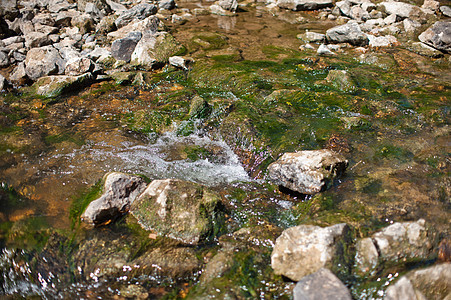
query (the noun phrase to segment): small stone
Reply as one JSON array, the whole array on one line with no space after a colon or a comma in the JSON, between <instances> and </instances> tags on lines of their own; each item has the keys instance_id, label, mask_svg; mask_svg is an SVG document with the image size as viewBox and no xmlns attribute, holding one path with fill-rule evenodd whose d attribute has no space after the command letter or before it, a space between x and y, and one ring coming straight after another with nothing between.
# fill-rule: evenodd
<instances>
[{"instance_id":1,"label":"small stone","mask_svg":"<svg viewBox=\"0 0 451 300\"><path fill-rule=\"evenodd\" d=\"M141 177L128 175L123 173L113 172L104 176L103 193L98 199L91 202L80 218L85 222L92 225L100 225L108 221L113 220L128 211L135 198L139 196L147 186Z\"/></svg>"},{"instance_id":2,"label":"small stone","mask_svg":"<svg viewBox=\"0 0 451 300\"><path fill-rule=\"evenodd\" d=\"M310 31L307 31L303 34L301 34L296 37L308 43L312 42L316 42L321 43L325 41L325 34L318 33Z\"/></svg>"},{"instance_id":3,"label":"small stone","mask_svg":"<svg viewBox=\"0 0 451 300\"><path fill-rule=\"evenodd\" d=\"M326 189L332 184L334 179L343 174L348 165L348 161L341 155L327 149L320 150L302 151L294 153L286 153L275 162L269 165L268 170L268 177L273 183L303 194L314 194Z\"/></svg>"},{"instance_id":4,"label":"small stone","mask_svg":"<svg viewBox=\"0 0 451 300\"><path fill-rule=\"evenodd\" d=\"M0 73L0 91L4 91L5 87L7 86L7 82L6 78L2 75Z\"/></svg>"},{"instance_id":5,"label":"small stone","mask_svg":"<svg viewBox=\"0 0 451 300\"><path fill-rule=\"evenodd\" d=\"M349 73L345 70L330 70L325 80L331 83L334 87L343 91L346 91L351 92L356 90L356 87L354 81Z\"/></svg>"},{"instance_id":6,"label":"small stone","mask_svg":"<svg viewBox=\"0 0 451 300\"><path fill-rule=\"evenodd\" d=\"M84 57L80 58L77 58L67 62L65 69L65 74L74 76L75 75L80 75L88 72L92 72L94 68L94 64L92 60L88 58Z\"/></svg>"},{"instance_id":7,"label":"small stone","mask_svg":"<svg viewBox=\"0 0 451 300\"><path fill-rule=\"evenodd\" d=\"M404 30L408 33L412 33L416 31L421 25L420 23L409 19L404 19L403 22Z\"/></svg>"},{"instance_id":8,"label":"small stone","mask_svg":"<svg viewBox=\"0 0 451 300\"><path fill-rule=\"evenodd\" d=\"M439 58L444 56L444 54L440 51L429 46L421 42L414 42L409 45L408 48L411 51L424 56L435 58Z\"/></svg>"},{"instance_id":9,"label":"small stone","mask_svg":"<svg viewBox=\"0 0 451 300\"><path fill-rule=\"evenodd\" d=\"M195 96L191 101L189 113L189 115L191 118L195 117L200 118L204 118L210 114L212 109L210 105L209 105L207 101L199 96Z\"/></svg>"},{"instance_id":10,"label":"small stone","mask_svg":"<svg viewBox=\"0 0 451 300\"><path fill-rule=\"evenodd\" d=\"M317 52L317 54L320 55L336 55L336 53L332 52L327 45L323 44L322 44L318 47Z\"/></svg>"},{"instance_id":11,"label":"small stone","mask_svg":"<svg viewBox=\"0 0 451 300\"><path fill-rule=\"evenodd\" d=\"M440 7L440 3L439 1L431 0L425 0L421 8L426 9L428 9L434 11L438 11Z\"/></svg>"},{"instance_id":12,"label":"small stone","mask_svg":"<svg viewBox=\"0 0 451 300\"><path fill-rule=\"evenodd\" d=\"M369 40L369 46L372 47L390 47L394 46L399 45L399 43L397 39L393 36L392 35L380 36L376 37L372 35L367 35Z\"/></svg>"},{"instance_id":13,"label":"small stone","mask_svg":"<svg viewBox=\"0 0 451 300\"><path fill-rule=\"evenodd\" d=\"M55 97L60 95L69 91L73 92L75 90L86 86L92 82L93 78L91 73L87 73L79 76L66 76L62 75L56 76L47 76L39 78L35 83L34 86L36 90L36 94L41 96L48 97Z\"/></svg>"},{"instance_id":14,"label":"small stone","mask_svg":"<svg viewBox=\"0 0 451 300\"><path fill-rule=\"evenodd\" d=\"M322 8L331 7L333 6L333 1L331 0L278 0L277 3L278 7L296 11L309 10L314 10Z\"/></svg>"},{"instance_id":15,"label":"small stone","mask_svg":"<svg viewBox=\"0 0 451 300\"><path fill-rule=\"evenodd\" d=\"M7 67L10 63L10 61L7 54L2 51L0 51L0 67Z\"/></svg>"},{"instance_id":16,"label":"small stone","mask_svg":"<svg viewBox=\"0 0 451 300\"><path fill-rule=\"evenodd\" d=\"M169 58L169 63L173 66L186 70L187 70L189 65L192 64L193 60L190 58L185 58L178 56L173 56Z\"/></svg>"},{"instance_id":17,"label":"small stone","mask_svg":"<svg viewBox=\"0 0 451 300\"><path fill-rule=\"evenodd\" d=\"M371 274L375 271L378 264L379 255L376 247L371 238L365 238L358 241L356 245L356 256L355 260L357 269L360 274Z\"/></svg>"},{"instance_id":18,"label":"small stone","mask_svg":"<svg viewBox=\"0 0 451 300\"><path fill-rule=\"evenodd\" d=\"M316 272L302 278L296 285L293 291L293 300L314 300L318 299L327 300L351 300L352 298L348 289L331 271L325 268L321 268Z\"/></svg>"},{"instance_id":19,"label":"small stone","mask_svg":"<svg viewBox=\"0 0 451 300\"><path fill-rule=\"evenodd\" d=\"M158 3L158 7L161 9L171 10L175 8L176 6L176 4L174 0L159 0Z\"/></svg>"}]
</instances>

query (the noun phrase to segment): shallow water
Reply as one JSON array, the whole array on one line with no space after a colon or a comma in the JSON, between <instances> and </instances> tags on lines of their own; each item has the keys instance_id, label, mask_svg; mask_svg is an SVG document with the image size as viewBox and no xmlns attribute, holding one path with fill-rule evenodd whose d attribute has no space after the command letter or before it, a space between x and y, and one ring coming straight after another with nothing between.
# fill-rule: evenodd
<instances>
[{"instance_id":1,"label":"shallow water","mask_svg":"<svg viewBox=\"0 0 451 300\"><path fill-rule=\"evenodd\" d=\"M394 222L424 218L443 235L449 234L450 202L450 154L449 61L422 57L400 48L374 49L362 53L346 47L335 57L318 57L314 51L299 52L300 41L295 37L306 29L323 32L335 23L316 19L317 13L279 12L273 15L258 8L248 7L233 17L197 16L183 25L168 24L177 40L186 45L189 53L197 62L187 75L171 69L150 74L156 78L149 87L126 87L97 84L75 95L65 96L50 103L37 99L3 98L2 115L15 116L1 126L0 173L3 199L10 199L0 211L0 245L4 248L0 257L2 294L28 296L109 298L120 294L118 284L143 283L156 299L171 293L181 295L184 288L195 289L198 274L180 284L167 283L164 291L154 290L161 278L100 278L100 284L95 273L89 280L77 278L80 267L61 271L59 261L53 266L38 255L45 243L48 228L71 232L73 221L69 217L72 202L111 170L144 175L150 179L177 178L205 184L219 191L230 214L224 239L243 227L255 228L265 234L269 228L281 229L300 224L328 225L343 222L356 226L357 236L365 236L378 228ZM282 193L264 180L264 166L283 152L322 148L327 146L342 152L351 161L347 174L330 190L314 197L293 197ZM228 275L250 292L243 298L289 297L292 284L270 276L271 272L260 265L268 265L268 254L273 243L273 238L257 237L252 242L264 259L238 267L259 279L255 282L243 275ZM187 120L189 102L193 94L201 95L214 106L216 116L206 120ZM356 91L342 91L324 81L328 70L345 69L351 72L356 83ZM384 289L380 285L362 290L356 287L354 296L361 299L382 298ZM53 273L73 277L67 286L53 289ZM30 264L31 258L49 268L37 274ZM98 234L113 235L124 230L119 225ZM393 273L381 273L384 284L393 278ZM164 118L159 124L140 122L152 118ZM198 4L181 1L180 7L196 8ZM236 119L222 125L227 115L229 110ZM219 241L212 252L226 246ZM198 256L208 256L207 250L200 250ZM280 89L281 95L268 96ZM187 134L180 131L193 127Z\"/></svg>"}]
</instances>

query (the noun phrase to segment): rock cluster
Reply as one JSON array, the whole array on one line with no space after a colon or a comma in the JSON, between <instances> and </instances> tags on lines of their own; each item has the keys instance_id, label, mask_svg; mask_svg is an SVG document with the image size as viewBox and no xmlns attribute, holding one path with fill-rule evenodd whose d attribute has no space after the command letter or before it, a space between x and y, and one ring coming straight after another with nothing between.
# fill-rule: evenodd
<instances>
[{"instance_id":1,"label":"rock cluster","mask_svg":"<svg viewBox=\"0 0 451 300\"><path fill-rule=\"evenodd\" d=\"M190 182L174 179L154 180L147 186L142 178L117 172L106 174L104 179L103 194L97 199L91 202L81 216L83 221L92 225L99 225L107 223L130 211L144 229L157 232L157 234L165 236L181 241L186 244L194 245L205 242L218 234L221 226L222 214L219 208L219 202L220 196L205 186Z\"/></svg>"},{"instance_id":2,"label":"rock cluster","mask_svg":"<svg viewBox=\"0 0 451 300\"><path fill-rule=\"evenodd\" d=\"M352 240L349 226L345 224L338 224L324 228L310 225L302 225L286 229L277 239L271 257L271 265L275 273L285 276L294 281L298 282L293 292L294 299L351 299L349 292L343 284L333 273L345 278L348 271L345 266L351 264L355 264L356 272L365 276L371 276L385 264L395 265L410 260L427 261L434 255L433 251L437 245L437 235L426 225L423 219L413 222L395 223L375 233L370 237L357 240L355 244ZM450 270L450 263L424 270L411 272L401 279L387 291L387 299L407 299L401 297L406 290L417 296L417 290L427 291L429 286L439 287L440 293L445 289L444 296L450 288L447 284ZM354 247L356 252L355 258L350 258L353 252ZM413 297L409 299L426 299Z\"/></svg>"},{"instance_id":3,"label":"rock cluster","mask_svg":"<svg viewBox=\"0 0 451 300\"><path fill-rule=\"evenodd\" d=\"M401 44L396 37L404 33L411 36L419 33L425 23L437 22L418 37L424 47L430 46L437 52L433 55L427 54L418 47L414 49L420 49L419 54L436 57L442 52L449 53L451 42L450 21L437 21L441 15L446 16L446 12L451 8L447 6L440 6L438 1L428 0L420 7L408 3L395 1L387 1L376 4L369 0L361 1L344 0L336 2L334 7L330 2L319 16L325 20L333 20L342 24L328 29L324 34L308 31L297 36L306 43L300 49L316 49L309 43L318 43L317 53L321 55L334 55L334 44L355 46L384 47L391 47ZM295 9L293 5L297 1L279 0L277 3L279 7L284 8ZM303 6L296 6L301 10L311 9ZM319 4L323 1L311 1Z\"/></svg>"},{"instance_id":4,"label":"rock cluster","mask_svg":"<svg viewBox=\"0 0 451 300\"><path fill-rule=\"evenodd\" d=\"M157 68L166 64L171 56L181 52L183 48L169 33L164 31L162 24L155 15L159 9L156 5L144 2L140 4L128 7L113 1L68 1L64 0L44 1L21 0L23 1L4 1L0 3L0 22L3 26L0 30L0 67L16 66L0 83L16 87L35 82L35 86L39 95L54 97L67 90L85 86L97 80L102 80L107 75L116 72L116 68L132 61L135 66L147 69ZM167 9L171 5L163 3L159 5Z\"/></svg>"}]
</instances>

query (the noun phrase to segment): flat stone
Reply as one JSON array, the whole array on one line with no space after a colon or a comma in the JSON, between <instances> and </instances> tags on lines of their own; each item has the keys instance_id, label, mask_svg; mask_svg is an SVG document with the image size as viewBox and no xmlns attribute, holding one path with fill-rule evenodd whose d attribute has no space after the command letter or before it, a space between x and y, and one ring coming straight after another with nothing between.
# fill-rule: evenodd
<instances>
[{"instance_id":1,"label":"flat stone","mask_svg":"<svg viewBox=\"0 0 451 300\"><path fill-rule=\"evenodd\" d=\"M444 54L440 51L425 44L421 42L415 42L408 45L408 49L411 51L424 56L435 58L439 58L444 56Z\"/></svg>"},{"instance_id":2,"label":"flat stone","mask_svg":"<svg viewBox=\"0 0 451 300\"><path fill-rule=\"evenodd\" d=\"M348 289L331 271L325 268L321 268L315 273L305 276L297 283L293 291L293 299L296 300L344 300L351 300L352 298Z\"/></svg>"},{"instance_id":3,"label":"flat stone","mask_svg":"<svg viewBox=\"0 0 451 300\"><path fill-rule=\"evenodd\" d=\"M275 162L269 165L268 170L268 177L273 183L303 194L314 194L324 190L332 184L334 179L344 173L349 162L344 157L330 150L324 149L320 150L302 151L294 153L286 153Z\"/></svg>"},{"instance_id":4,"label":"flat stone","mask_svg":"<svg viewBox=\"0 0 451 300\"><path fill-rule=\"evenodd\" d=\"M441 6L440 8L440 12L445 16L447 17L451 17L451 7L447 6Z\"/></svg>"},{"instance_id":5,"label":"flat stone","mask_svg":"<svg viewBox=\"0 0 451 300\"><path fill-rule=\"evenodd\" d=\"M333 1L331 0L278 0L277 2L277 6L281 8L289 9L295 11L310 10L314 10L322 8L331 7L333 6Z\"/></svg>"},{"instance_id":6,"label":"flat stone","mask_svg":"<svg viewBox=\"0 0 451 300\"><path fill-rule=\"evenodd\" d=\"M35 83L34 86L36 90L36 94L47 97L55 97L67 92L76 90L80 88L84 87L92 82L93 78L91 73L87 73L79 76L69 76L65 75L51 76L47 76L39 78Z\"/></svg>"}]
</instances>

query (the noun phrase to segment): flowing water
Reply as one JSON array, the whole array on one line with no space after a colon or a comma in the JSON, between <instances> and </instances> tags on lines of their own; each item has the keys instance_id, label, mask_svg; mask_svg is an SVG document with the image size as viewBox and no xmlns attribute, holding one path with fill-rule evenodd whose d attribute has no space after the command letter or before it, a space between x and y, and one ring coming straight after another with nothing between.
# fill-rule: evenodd
<instances>
[{"instance_id":1,"label":"flowing water","mask_svg":"<svg viewBox=\"0 0 451 300\"><path fill-rule=\"evenodd\" d=\"M0 256L0 294L17 298L35 295L46 298L124 298L130 292L133 297L182 298L194 290L194 297L201 287L196 286L202 267L194 270L191 278L173 279L169 276L132 275L133 265L112 276L100 276L101 266L83 278L89 268L74 258L98 254L82 252L87 242L99 241L118 252L135 242L130 236L130 229L122 223L105 228L91 230L75 226L71 214L74 203L108 172L115 171L143 175L149 179L177 178L204 184L220 192L228 212L227 235L206 249L195 249L197 258L213 256L220 249L226 249L227 239L241 228L254 228L258 233L251 233L250 249L237 248L234 255L240 260L233 272L225 276L229 281L212 283L211 295L230 285L239 286L245 298L289 298L293 284L271 274L269 256L274 240L283 228L300 224L328 225L344 222L355 226L358 238L396 221L426 219L444 236L449 233L450 193L450 75L448 58L434 59L419 56L400 47L364 52L347 47L335 57L318 57L314 51L300 52L297 35L307 29L323 32L335 23L316 19L317 13L280 12L273 14L250 6L233 17L197 16L182 25L166 24L196 62L189 72L169 68L148 74L151 79L146 85L129 87L106 83L96 84L79 93L48 101L24 95L4 95L1 111L0 179L1 183L0 245L3 249ZM330 190L314 197L302 197L284 194L265 180L265 166L284 152L320 148L324 146L341 152L351 161L346 176ZM354 297L362 299L380 298L393 277L390 269L380 273L382 284L367 288L358 286L353 278L346 283L354 286ZM355 88L343 90L325 81L328 71L346 68L353 76ZM214 111L206 118L194 119L188 116L190 100L197 94L208 100ZM182 1L178 6L193 9L200 5ZM122 238L125 243L116 249L112 245ZM141 291L132 293L124 287Z\"/></svg>"}]
</instances>

